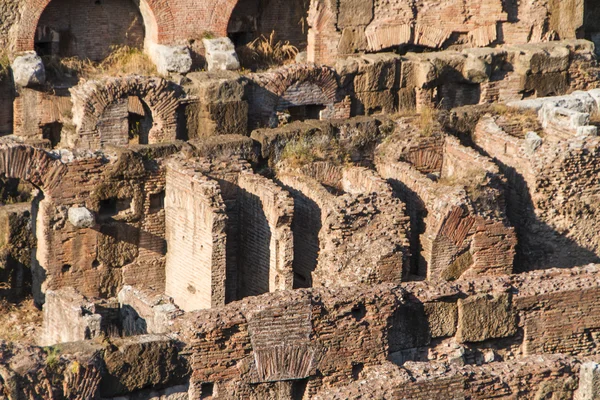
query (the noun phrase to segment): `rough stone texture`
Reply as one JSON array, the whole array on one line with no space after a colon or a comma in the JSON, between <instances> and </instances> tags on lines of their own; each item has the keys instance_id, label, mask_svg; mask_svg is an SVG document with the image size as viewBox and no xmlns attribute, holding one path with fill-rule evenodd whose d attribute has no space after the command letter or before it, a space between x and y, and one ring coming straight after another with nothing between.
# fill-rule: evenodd
<instances>
[{"instance_id":1,"label":"rough stone texture","mask_svg":"<svg viewBox=\"0 0 600 400\"><path fill-rule=\"evenodd\" d=\"M111 78L99 81L88 81L70 89L73 101L73 109L72 116L75 129L69 136L63 139L68 146L94 149L101 148L109 144L123 146L129 143L129 128L127 124L127 108L123 108L121 119L125 122L119 130L113 132L114 123L111 115L115 102L124 101L131 97L138 97L150 110L153 125L147 131L143 132L144 136L139 138L139 144L149 144L169 142L177 139L177 109L179 105L178 88L172 83L160 78L147 78L139 76L130 76L122 78Z\"/></svg>"},{"instance_id":2,"label":"rough stone texture","mask_svg":"<svg viewBox=\"0 0 600 400\"><path fill-rule=\"evenodd\" d=\"M576 400L591 400L597 398L600 394L600 366L594 362L588 362L581 365L579 380L579 385Z\"/></svg>"},{"instance_id":3,"label":"rough stone texture","mask_svg":"<svg viewBox=\"0 0 600 400\"><path fill-rule=\"evenodd\" d=\"M295 202L295 221L292 228L301 235L296 241L295 272L303 282L326 287L354 285L361 283L398 282L408 274L408 219L404 215L404 204L392 196L390 187L370 170L359 168L343 168L325 163L314 163L306 166L300 171L286 171L279 174L278 178L291 192Z\"/></svg>"},{"instance_id":4,"label":"rough stone texture","mask_svg":"<svg viewBox=\"0 0 600 400\"><path fill-rule=\"evenodd\" d=\"M101 336L102 332L101 326L102 322L102 316L98 314L93 313L93 304L89 302L72 288L55 291L47 291L46 294L44 308L44 325L40 344L47 346L67 342L72 342L95 338Z\"/></svg>"},{"instance_id":5,"label":"rough stone texture","mask_svg":"<svg viewBox=\"0 0 600 400\"><path fill-rule=\"evenodd\" d=\"M408 213L411 218L411 253L416 256L412 264L411 273L433 279L457 279L464 275L489 274L505 274L511 272L515 253L516 237L506 218L502 182L498 169L487 160L471 150L462 147L455 138L441 136L421 137L409 126L402 130L402 134L393 136L379 150L375 161L378 172L392 184L399 196L408 206Z\"/></svg>"},{"instance_id":6,"label":"rough stone texture","mask_svg":"<svg viewBox=\"0 0 600 400\"><path fill-rule=\"evenodd\" d=\"M479 342L491 339L507 337L515 335L517 330L517 325L516 314L512 311L511 298L508 294L501 294L499 295L481 295L470 297L465 300L459 299L458 304L458 326L456 334L458 342Z\"/></svg>"},{"instance_id":7,"label":"rough stone texture","mask_svg":"<svg viewBox=\"0 0 600 400\"><path fill-rule=\"evenodd\" d=\"M163 387L171 383L181 383L187 372L187 367L184 361L180 358L176 344L168 338L155 335L148 335L132 338L127 338L114 341L110 347L106 349L103 357L106 369L106 375L102 381L99 389L102 397L111 397L129 393L148 387Z\"/></svg>"},{"instance_id":8,"label":"rough stone texture","mask_svg":"<svg viewBox=\"0 0 600 400\"><path fill-rule=\"evenodd\" d=\"M13 76L13 80L18 87L25 87L45 84L44 83L46 78L45 69L41 59L35 52L28 52L15 58L11 65Z\"/></svg>"},{"instance_id":9,"label":"rough stone texture","mask_svg":"<svg viewBox=\"0 0 600 400\"><path fill-rule=\"evenodd\" d=\"M154 62L159 73L165 75L172 73L184 74L190 71L192 67L192 58L188 47L184 46L168 46L155 44L151 46L149 50L150 56Z\"/></svg>"},{"instance_id":10,"label":"rough stone texture","mask_svg":"<svg viewBox=\"0 0 600 400\"><path fill-rule=\"evenodd\" d=\"M35 246L35 239L32 230L32 221L31 219L32 203L18 203L20 204L6 205L0 208L0 225L2 234L0 236L0 284L2 288L0 292L9 297L12 295L20 297L26 295L31 288L31 265L32 251Z\"/></svg>"},{"instance_id":11,"label":"rough stone texture","mask_svg":"<svg viewBox=\"0 0 600 400\"><path fill-rule=\"evenodd\" d=\"M496 159L501 169L509 179L507 198L510 219L516 229L522 251L518 256L521 270L554 266L571 266L594 262L598 259L598 243L593 234L597 221L594 217L594 202L587 200L595 196L595 184L583 176L595 176L598 139L594 134L594 127L586 128L591 113L596 111L598 106L593 97L586 93L578 92L570 96L566 96L513 103L515 107L539 110L539 134L543 142L532 155L529 142L518 134L523 128L523 123L513 125L505 123L502 119L487 117L481 119L475 130L474 139L477 146Z\"/></svg>"},{"instance_id":12,"label":"rough stone texture","mask_svg":"<svg viewBox=\"0 0 600 400\"><path fill-rule=\"evenodd\" d=\"M68 212L69 222L75 227L80 229L91 228L95 225L95 216L89 210L84 207L71 207Z\"/></svg>"},{"instance_id":13,"label":"rough stone texture","mask_svg":"<svg viewBox=\"0 0 600 400\"><path fill-rule=\"evenodd\" d=\"M118 295L123 332L123 336L130 336L144 334L163 334L169 332L173 320L182 313L174 303L173 299L150 290L137 289L130 286L124 286Z\"/></svg>"},{"instance_id":14,"label":"rough stone texture","mask_svg":"<svg viewBox=\"0 0 600 400\"><path fill-rule=\"evenodd\" d=\"M322 106L318 119L325 119L346 118L350 116L350 111L347 100L342 97L335 72L332 68L314 65L291 65L252 75L248 90L249 112L251 127L262 126L278 127L277 115L293 107L312 106Z\"/></svg>"},{"instance_id":15,"label":"rough stone texture","mask_svg":"<svg viewBox=\"0 0 600 400\"><path fill-rule=\"evenodd\" d=\"M202 41L206 50L206 58L208 66L208 71L217 71L236 70L240 68L239 60L235 51L235 47L232 41L228 37L223 38L209 39L202 39Z\"/></svg>"}]
</instances>

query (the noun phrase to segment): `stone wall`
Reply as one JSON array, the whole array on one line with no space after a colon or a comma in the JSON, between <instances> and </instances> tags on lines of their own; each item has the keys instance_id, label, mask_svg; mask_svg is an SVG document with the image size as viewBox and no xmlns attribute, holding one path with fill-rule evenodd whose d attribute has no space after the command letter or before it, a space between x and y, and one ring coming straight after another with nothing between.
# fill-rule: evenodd
<instances>
[{"instance_id":1,"label":"stone wall","mask_svg":"<svg viewBox=\"0 0 600 400\"><path fill-rule=\"evenodd\" d=\"M525 270L549 266L570 266L593 262L598 259L598 246L593 234L597 222L594 217L593 204L589 199L594 196L595 190L594 178L584 178L596 176L596 156L598 143L594 126L586 126L589 122L589 114L598 107L592 95L595 91L570 96L551 98L537 102L523 102L522 107L538 104L530 112L531 118L536 122L539 109L539 127L536 133L525 133L522 121L514 131L500 120L489 117L482 118L476 128L474 138L476 145L495 160L509 180L507 200L510 219L516 228L522 250L519 255L519 267Z\"/></svg>"},{"instance_id":2,"label":"stone wall","mask_svg":"<svg viewBox=\"0 0 600 400\"><path fill-rule=\"evenodd\" d=\"M411 273L433 279L455 279L474 274L511 274L516 243L516 237L506 218L502 179L499 175L499 170L486 159L469 149L461 146L455 138L431 137L421 139L409 130L401 135L394 136L378 149L376 164L379 174L390 182L402 200L407 203L413 229L412 248L414 255Z\"/></svg>"},{"instance_id":3,"label":"stone wall","mask_svg":"<svg viewBox=\"0 0 600 400\"><path fill-rule=\"evenodd\" d=\"M559 376L567 378L578 370L564 369L559 357L548 356L545 363L537 363L530 355L554 354L562 352L595 357L597 338L592 334L599 322L590 291L589 308L584 314L577 314L579 296L575 290L591 291L598 281L598 265L568 271L554 270L504 277L477 279L458 285L411 283L401 288L387 285L338 289L312 289L308 291L280 292L238 302L221 309L188 314L180 322L179 334L190 348L192 369L191 386L197 395L211 383L218 398L236 397L253 398L268 386L264 382L286 379L300 380L308 378L302 385L306 397L318 396L321 390L365 378L365 372L389 359L401 364L417 381L396 386L418 398L428 398L443 386L454 397L464 389L490 393L500 389L484 378L493 370L503 369L502 382L514 382L504 386L505 394L520 393L524 396L532 396L540 390L557 391L547 387L543 389L547 368L558 368ZM492 354L481 360L484 366L451 367L440 363L440 373L431 374L436 364L415 364L399 357L414 348L430 348L429 357L434 357L449 346L433 339L452 335L463 348L462 362L470 360L465 350ZM557 337L552 342L562 346L534 347L544 330ZM279 338L280 324L296 328L299 333ZM269 332L274 344L263 351L262 332ZM518 376L535 375L526 387L517 386ZM231 347L215 353L215 342L230 342ZM286 308L285 321L271 318ZM234 368L234 359L244 364L244 369ZM268 303L259 313L247 311ZM428 365L429 374L420 371L420 365ZM404 382L399 375L390 382ZM462 378L471 376L466 387ZM473 375L457 371L473 371ZM456 380L456 386L447 384Z\"/></svg>"},{"instance_id":4,"label":"stone wall","mask_svg":"<svg viewBox=\"0 0 600 400\"><path fill-rule=\"evenodd\" d=\"M296 214L292 230L300 235L296 241L299 248L296 253L302 254L294 265L297 280L295 287L303 287L308 284L327 287L353 285L360 283L397 282L406 276L408 264L408 220L404 215L404 204L391 196L391 188L368 169L346 169L325 163L312 163L297 171L289 170L280 172L277 178L291 193L294 198ZM316 257L316 246L320 249Z\"/></svg>"},{"instance_id":5,"label":"stone wall","mask_svg":"<svg viewBox=\"0 0 600 400\"><path fill-rule=\"evenodd\" d=\"M70 147L97 149L109 144L124 146L130 143L130 127L128 123L129 97L138 97L147 108L153 125L149 127L140 126L139 138L135 138L138 144L151 144L171 142L178 138L178 124L179 88L171 82L158 78L147 78L139 76L129 76L124 78L113 78L97 81L86 81L70 89L73 103L72 117L75 128L73 132L65 132L64 145Z\"/></svg>"},{"instance_id":6,"label":"stone wall","mask_svg":"<svg viewBox=\"0 0 600 400\"><path fill-rule=\"evenodd\" d=\"M46 54L54 54L65 57L77 56L83 59L101 60L111 52L111 46L120 44L132 47L142 47L144 42L144 21L137 5L131 1L106 0L91 7L87 4L74 0L52 0L41 15L37 27L35 41L38 48L43 47Z\"/></svg>"},{"instance_id":7,"label":"stone wall","mask_svg":"<svg viewBox=\"0 0 600 400\"><path fill-rule=\"evenodd\" d=\"M291 289L293 284L292 261L294 256L293 237L291 226L293 215L293 201L288 194L268 179L249 173L241 173L238 183L241 190L239 198L240 246L240 261L238 273L238 298L266 293L278 290Z\"/></svg>"}]
</instances>

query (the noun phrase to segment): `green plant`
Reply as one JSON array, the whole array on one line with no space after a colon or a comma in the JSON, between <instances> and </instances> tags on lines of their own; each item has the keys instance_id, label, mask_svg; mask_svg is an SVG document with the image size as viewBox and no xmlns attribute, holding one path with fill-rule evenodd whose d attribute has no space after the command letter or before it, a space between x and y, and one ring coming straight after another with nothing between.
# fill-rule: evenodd
<instances>
[{"instance_id":1,"label":"green plant","mask_svg":"<svg viewBox=\"0 0 600 400\"><path fill-rule=\"evenodd\" d=\"M44 352L45 351L47 356L46 359L46 364L48 368L55 371L58 367L60 363L60 351L57 347L51 346L44 348Z\"/></svg>"}]
</instances>

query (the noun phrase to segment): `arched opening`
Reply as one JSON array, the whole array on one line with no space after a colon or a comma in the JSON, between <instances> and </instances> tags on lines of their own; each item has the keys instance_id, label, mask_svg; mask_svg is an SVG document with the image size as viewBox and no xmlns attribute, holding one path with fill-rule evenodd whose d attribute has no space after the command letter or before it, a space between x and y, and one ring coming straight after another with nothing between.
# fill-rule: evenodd
<instances>
[{"instance_id":1,"label":"arched opening","mask_svg":"<svg viewBox=\"0 0 600 400\"><path fill-rule=\"evenodd\" d=\"M149 144L149 133L153 126L152 112L145 102L143 102L138 96L130 96L128 99L128 130L129 134L128 136L130 144Z\"/></svg>"},{"instance_id":2,"label":"arched opening","mask_svg":"<svg viewBox=\"0 0 600 400\"><path fill-rule=\"evenodd\" d=\"M274 31L276 40L288 41L302 51L306 48L308 27L306 21L310 0L240 0L234 9L227 28L228 35L237 47L246 45L262 35L268 36Z\"/></svg>"},{"instance_id":3,"label":"arched opening","mask_svg":"<svg viewBox=\"0 0 600 400\"><path fill-rule=\"evenodd\" d=\"M34 41L35 49L41 56L55 55L61 57L76 57L98 61L110 54L112 47L116 45L123 45L136 48L143 48L145 33L144 21L139 7L131 0L52 0L44 10L37 24Z\"/></svg>"},{"instance_id":4,"label":"arched opening","mask_svg":"<svg viewBox=\"0 0 600 400\"><path fill-rule=\"evenodd\" d=\"M105 108L98 121L98 131L100 138L100 146L105 147L106 145L121 146L144 144L150 144L149 135L153 125L153 118L151 110L145 102L137 96L128 96L116 100Z\"/></svg>"}]
</instances>

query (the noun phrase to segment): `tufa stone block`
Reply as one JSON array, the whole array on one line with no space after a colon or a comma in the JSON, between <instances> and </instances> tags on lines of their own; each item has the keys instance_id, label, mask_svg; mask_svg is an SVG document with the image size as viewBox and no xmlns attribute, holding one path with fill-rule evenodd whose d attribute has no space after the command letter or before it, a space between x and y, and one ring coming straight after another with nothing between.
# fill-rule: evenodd
<instances>
[{"instance_id":1,"label":"tufa stone block","mask_svg":"<svg viewBox=\"0 0 600 400\"><path fill-rule=\"evenodd\" d=\"M489 339L509 337L515 335L517 331L517 322L516 315L512 307L512 303L511 296L507 293L500 294L484 294L472 296L466 299L459 299L458 304L458 327L456 336L456 340L461 343L474 342L481 342Z\"/></svg>"}]
</instances>

